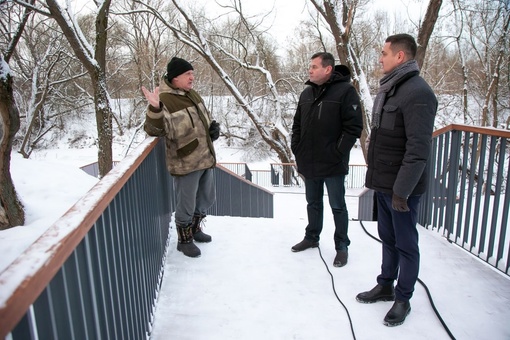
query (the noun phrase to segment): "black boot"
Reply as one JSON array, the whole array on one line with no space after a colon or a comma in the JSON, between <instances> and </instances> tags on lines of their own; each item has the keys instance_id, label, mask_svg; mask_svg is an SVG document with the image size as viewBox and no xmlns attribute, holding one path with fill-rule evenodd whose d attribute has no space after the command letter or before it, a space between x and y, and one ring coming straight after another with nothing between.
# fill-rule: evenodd
<instances>
[{"instance_id":1,"label":"black boot","mask_svg":"<svg viewBox=\"0 0 510 340\"><path fill-rule=\"evenodd\" d=\"M372 290L360 293L356 297L357 301L363 303L372 303L380 301L391 301L395 300L395 294L393 284L384 286L379 284L377 284Z\"/></svg>"},{"instance_id":2,"label":"black boot","mask_svg":"<svg viewBox=\"0 0 510 340\"><path fill-rule=\"evenodd\" d=\"M193 238L191 224L187 225L188 226L177 225L178 241L177 250L183 252L184 255L190 257L200 257L201 253L200 249L193 243Z\"/></svg>"},{"instance_id":3,"label":"black boot","mask_svg":"<svg viewBox=\"0 0 510 340\"><path fill-rule=\"evenodd\" d=\"M411 312L411 307L409 301L405 301L395 300L395 301L391 309L389 310L384 319L384 324L387 326L397 326L403 324L407 315Z\"/></svg>"},{"instance_id":4,"label":"black boot","mask_svg":"<svg viewBox=\"0 0 510 340\"><path fill-rule=\"evenodd\" d=\"M212 237L210 235L206 234L202 231L201 223L203 222L206 215L194 215L193 217L191 227L192 225L192 230L193 238L196 242L207 243L212 241Z\"/></svg>"},{"instance_id":5,"label":"black boot","mask_svg":"<svg viewBox=\"0 0 510 340\"><path fill-rule=\"evenodd\" d=\"M292 247L291 248L292 251L294 252L298 252L303 251L310 248L315 248L319 246L319 242L316 242L308 240L305 238L300 242Z\"/></svg>"},{"instance_id":6,"label":"black boot","mask_svg":"<svg viewBox=\"0 0 510 340\"><path fill-rule=\"evenodd\" d=\"M333 265L333 266L338 267L342 267L346 265L348 261L348 251L346 250L337 250L337 253L334 260Z\"/></svg>"}]
</instances>

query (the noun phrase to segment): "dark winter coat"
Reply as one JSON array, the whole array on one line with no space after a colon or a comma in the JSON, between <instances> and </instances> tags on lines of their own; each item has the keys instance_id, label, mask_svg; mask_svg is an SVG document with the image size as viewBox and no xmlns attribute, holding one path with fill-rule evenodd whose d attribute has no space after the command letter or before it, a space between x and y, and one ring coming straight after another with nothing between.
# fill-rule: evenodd
<instances>
[{"instance_id":1,"label":"dark winter coat","mask_svg":"<svg viewBox=\"0 0 510 340\"><path fill-rule=\"evenodd\" d=\"M365 186L377 191L390 194L394 193L398 196L404 198L425 193L426 187L426 167L431 151L431 142L438 102L432 90L422 77L418 76L418 72L414 72L390 89L387 95L381 115L380 127L371 130L367 159L368 167Z\"/></svg>"},{"instance_id":2,"label":"dark winter coat","mask_svg":"<svg viewBox=\"0 0 510 340\"><path fill-rule=\"evenodd\" d=\"M148 107L144 129L151 136L165 137L166 149L166 160L168 171L173 175L185 175L198 170L207 169L216 166L216 159L214 147L208 131L211 124L211 119L202 99L195 90L185 91L171 87L167 79L163 78L160 87L160 96L161 108Z\"/></svg>"},{"instance_id":3,"label":"dark winter coat","mask_svg":"<svg viewBox=\"0 0 510 340\"><path fill-rule=\"evenodd\" d=\"M324 178L348 174L349 155L351 149L362 131L362 119L359 96L350 81L350 70L344 66L337 66L329 79L322 87L308 81L305 89L301 94L292 127L291 149L295 156L299 173L308 179L319 178Z\"/></svg>"}]
</instances>

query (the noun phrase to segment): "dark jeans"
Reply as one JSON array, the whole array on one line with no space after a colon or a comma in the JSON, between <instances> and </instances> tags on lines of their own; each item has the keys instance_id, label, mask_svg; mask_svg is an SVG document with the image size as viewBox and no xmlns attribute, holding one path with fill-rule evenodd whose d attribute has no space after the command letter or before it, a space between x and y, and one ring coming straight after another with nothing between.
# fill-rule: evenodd
<instances>
[{"instance_id":1,"label":"dark jeans","mask_svg":"<svg viewBox=\"0 0 510 340\"><path fill-rule=\"evenodd\" d=\"M382 241L382 260L381 273L377 278L377 282L382 285L387 285L392 284L398 277L398 281L395 290L396 299L406 301L411 299L418 276L420 260L418 231L416 226L417 214L421 196L410 196L407 201L410 212L400 212L393 210L391 205L392 195L383 193L377 192L378 215L378 230L379 236Z\"/></svg>"},{"instance_id":2,"label":"dark jeans","mask_svg":"<svg viewBox=\"0 0 510 340\"><path fill-rule=\"evenodd\" d=\"M328 193L329 201L333 214L335 226L334 240L335 244L335 249L340 250L346 250L350 243L348 236L348 213L345 201L345 176L338 176L321 179L305 179L305 185L307 205L308 220L308 224L305 231L305 238L311 241L318 242L323 228L323 214L324 206L323 202L324 190L324 184L326 185Z\"/></svg>"}]
</instances>

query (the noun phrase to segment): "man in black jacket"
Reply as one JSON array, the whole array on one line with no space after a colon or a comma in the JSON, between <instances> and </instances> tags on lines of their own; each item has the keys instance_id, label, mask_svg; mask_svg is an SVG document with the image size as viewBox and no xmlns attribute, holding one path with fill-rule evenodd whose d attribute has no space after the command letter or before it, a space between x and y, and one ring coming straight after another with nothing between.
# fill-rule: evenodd
<instances>
[{"instance_id":1,"label":"man in black jacket","mask_svg":"<svg viewBox=\"0 0 510 340\"><path fill-rule=\"evenodd\" d=\"M380 61L384 75L380 82L380 87L374 102L370 139L367 158L368 168L366 178L366 187L376 190L378 230L382 243L382 261L381 272L377 279L377 284L372 290L357 294L358 302L368 303L396 300L384 319L386 326L396 326L402 324L411 309L410 302L418 276L420 256L418 243L417 216L420 198L426 188L426 169L431 149L431 144L434 121L438 103L433 91L419 74L419 67L414 59L417 49L416 42L412 36L405 34L397 34L387 38L381 53ZM393 286L398 278L397 285Z\"/></svg>"},{"instance_id":2,"label":"man in black jacket","mask_svg":"<svg viewBox=\"0 0 510 340\"><path fill-rule=\"evenodd\" d=\"M292 132L291 147L295 157L299 173L304 177L306 194L308 221L303 241L293 246L292 251L297 252L318 246L320 234L323 227L323 207L324 185L326 185L335 224L334 241L337 254L332 265L342 267L347 263L350 241L348 237L348 213L345 201L345 177L348 173L349 155L352 147L361 134L362 128L362 120L359 97L350 80L350 72L348 68L341 65L334 67L335 60L333 56L325 51L312 55L309 71L310 80L306 82L308 86L301 94L293 123Z\"/></svg>"}]
</instances>

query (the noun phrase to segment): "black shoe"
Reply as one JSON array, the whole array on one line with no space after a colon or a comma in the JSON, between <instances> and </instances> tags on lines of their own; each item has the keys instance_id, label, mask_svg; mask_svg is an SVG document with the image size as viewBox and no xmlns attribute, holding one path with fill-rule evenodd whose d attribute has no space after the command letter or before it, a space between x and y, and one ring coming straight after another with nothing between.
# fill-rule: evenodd
<instances>
[{"instance_id":1,"label":"black shoe","mask_svg":"<svg viewBox=\"0 0 510 340\"><path fill-rule=\"evenodd\" d=\"M292 247L291 250L294 252L298 252L303 251L310 248L314 248L319 246L319 242L310 241L305 238L305 239Z\"/></svg>"},{"instance_id":2,"label":"black shoe","mask_svg":"<svg viewBox=\"0 0 510 340\"><path fill-rule=\"evenodd\" d=\"M380 301L395 301L395 294L393 284L384 286L383 285L377 284L372 290L360 293L356 297L357 301L363 303L372 303Z\"/></svg>"},{"instance_id":3,"label":"black shoe","mask_svg":"<svg viewBox=\"0 0 510 340\"><path fill-rule=\"evenodd\" d=\"M333 263L333 266L338 267L342 267L346 265L348 260L348 251L346 250L338 250L337 253Z\"/></svg>"},{"instance_id":4,"label":"black shoe","mask_svg":"<svg viewBox=\"0 0 510 340\"><path fill-rule=\"evenodd\" d=\"M409 301L405 301L395 300L393 305L386 315L384 319L384 325L389 326L397 326L403 324L407 315L411 312L411 307Z\"/></svg>"}]
</instances>

